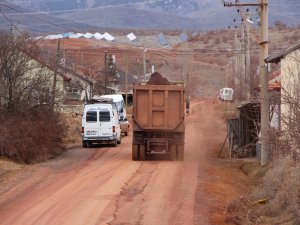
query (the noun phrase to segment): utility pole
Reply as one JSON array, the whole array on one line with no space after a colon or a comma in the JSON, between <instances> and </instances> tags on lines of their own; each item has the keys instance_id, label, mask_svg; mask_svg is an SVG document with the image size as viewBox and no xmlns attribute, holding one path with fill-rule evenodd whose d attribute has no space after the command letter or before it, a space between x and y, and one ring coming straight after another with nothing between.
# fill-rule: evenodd
<instances>
[{"instance_id":1,"label":"utility pole","mask_svg":"<svg viewBox=\"0 0 300 225\"><path fill-rule=\"evenodd\" d=\"M245 81L245 61L244 40L244 27L243 20L240 24L241 26L241 30L240 28L239 30L237 25L235 25L234 32L234 39L233 48L235 51L235 53L233 65L233 69L235 77L235 91L236 95L235 100L236 103L239 103L244 100L244 93L245 87L244 89L245 84L244 79ZM236 23L236 19L234 19L234 23ZM230 25L229 28L230 30Z\"/></svg>"},{"instance_id":2,"label":"utility pole","mask_svg":"<svg viewBox=\"0 0 300 225\"><path fill-rule=\"evenodd\" d=\"M181 74L181 81L183 81L183 66L181 62L180 66Z\"/></svg>"},{"instance_id":3,"label":"utility pole","mask_svg":"<svg viewBox=\"0 0 300 225\"><path fill-rule=\"evenodd\" d=\"M105 87L105 96L107 93L107 51L104 51L104 75L105 75L104 79L105 83L104 81L105 85L104 84Z\"/></svg>"},{"instance_id":4,"label":"utility pole","mask_svg":"<svg viewBox=\"0 0 300 225\"><path fill-rule=\"evenodd\" d=\"M189 92L189 75L190 75L188 70L186 77L186 96L188 97L190 93Z\"/></svg>"},{"instance_id":5,"label":"utility pole","mask_svg":"<svg viewBox=\"0 0 300 225\"><path fill-rule=\"evenodd\" d=\"M250 18L248 14L246 14L245 19L245 79L246 86L245 87L246 95L246 99L247 101L251 101L251 89L252 85L251 66L250 68L251 63L250 46L250 29L249 22Z\"/></svg>"},{"instance_id":6,"label":"utility pole","mask_svg":"<svg viewBox=\"0 0 300 225\"><path fill-rule=\"evenodd\" d=\"M240 81L239 83L238 70L238 44L237 29L234 29L234 44L233 48L235 53L233 65L234 73L234 78L235 76L234 83L234 89L237 90L238 90Z\"/></svg>"},{"instance_id":7,"label":"utility pole","mask_svg":"<svg viewBox=\"0 0 300 225\"><path fill-rule=\"evenodd\" d=\"M128 103L128 72L129 68L128 61L128 52L126 52L126 68L125 83L125 99L126 109L127 111Z\"/></svg>"},{"instance_id":8,"label":"utility pole","mask_svg":"<svg viewBox=\"0 0 300 225\"><path fill-rule=\"evenodd\" d=\"M249 12L249 9L246 10L246 12L242 12L240 9L238 10L243 19L245 26L245 36L244 40L245 62L245 98L248 102L252 100L251 94L252 90L252 85L253 77L251 73L251 61L250 44L251 46L250 37L250 23L253 23L250 18L250 15L255 14L257 14L257 12Z\"/></svg>"},{"instance_id":9,"label":"utility pole","mask_svg":"<svg viewBox=\"0 0 300 225\"><path fill-rule=\"evenodd\" d=\"M137 83L140 83L140 66L139 61L140 60L136 59L136 67L137 79Z\"/></svg>"},{"instance_id":10,"label":"utility pole","mask_svg":"<svg viewBox=\"0 0 300 225\"><path fill-rule=\"evenodd\" d=\"M238 0L237 3L228 2L224 2L224 7L231 7L235 6L239 7L244 6L259 6L260 8L260 55L259 65L260 67L260 76L261 94L260 98L261 108L261 165L263 166L267 164L269 159L269 133L270 125L269 116L270 118L268 83L268 68L264 60L268 55L268 0L260 0L260 3L254 3L240 4Z\"/></svg>"},{"instance_id":11,"label":"utility pole","mask_svg":"<svg viewBox=\"0 0 300 225\"><path fill-rule=\"evenodd\" d=\"M64 51L64 62L63 60L64 66L64 73L66 76L66 54L67 50L65 48Z\"/></svg>"},{"instance_id":12,"label":"utility pole","mask_svg":"<svg viewBox=\"0 0 300 225\"><path fill-rule=\"evenodd\" d=\"M241 103L244 99L244 67L244 63L243 58L244 60L243 53L243 41L242 36L240 33L238 36L238 68L239 86L239 100Z\"/></svg>"},{"instance_id":13,"label":"utility pole","mask_svg":"<svg viewBox=\"0 0 300 225\"><path fill-rule=\"evenodd\" d=\"M144 79L146 82L146 55L147 49L144 48L143 53L143 61L144 75Z\"/></svg>"},{"instance_id":14,"label":"utility pole","mask_svg":"<svg viewBox=\"0 0 300 225\"><path fill-rule=\"evenodd\" d=\"M52 108L54 111L55 105L56 90L57 76L57 69L59 61L60 53L60 40L58 40L57 47L56 58L55 71L54 69L53 82L52 88L51 103Z\"/></svg>"},{"instance_id":15,"label":"utility pole","mask_svg":"<svg viewBox=\"0 0 300 225\"><path fill-rule=\"evenodd\" d=\"M242 100L246 101L246 85L247 87L246 78L246 71L245 66L246 62L245 51L245 23L243 19L242 18L241 29L241 68L242 92Z\"/></svg>"},{"instance_id":16,"label":"utility pole","mask_svg":"<svg viewBox=\"0 0 300 225\"><path fill-rule=\"evenodd\" d=\"M270 115L269 110L269 103L268 80L268 68L264 61L268 54L268 0L261 0L260 9L260 23L261 21L260 30L260 73L261 95L261 165L265 166L268 162L269 156L269 128L270 124L269 119Z\"/></svg>"},{"instance_id":17,"label":"utility pole","mask_svg":"<svg viewBox=\"0 0 300 225\"><path fill-rule=\"evenodd\" d=\"M239 104L242 100L242 95L243 91L242 84L243 84L242 79L242 46L241 35L237 35L237 69L238 85L238 89L237 89Z\"/></svg>"}]
</instances>

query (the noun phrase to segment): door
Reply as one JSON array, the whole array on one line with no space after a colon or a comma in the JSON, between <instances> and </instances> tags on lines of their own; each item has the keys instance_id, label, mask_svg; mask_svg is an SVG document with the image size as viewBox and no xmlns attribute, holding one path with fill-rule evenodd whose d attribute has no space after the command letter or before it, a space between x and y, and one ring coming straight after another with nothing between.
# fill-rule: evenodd
<instances>
[{"instance_id":1,"label":"door","mask_svg":"<svg viewBox=\"0 0 300 225\"><path fill-rule=\"evenodd\" d=\"M111 115L110 111L99 111L99 136L104 137L108 137L113 135L112 132L112 128Z\"/></svg>"},{"instance_id":2,"label":"door","mask_svg":"<svg viewBox=\"0 0 300 225\"><path fill-rule=\"evenodd\" d=\"M97 111L87 111L86 113L85 124L84 129L85 137L92 138L97 136L98 134L98 130L99 124L97 120Z\"/></svg>"}]
</instances>

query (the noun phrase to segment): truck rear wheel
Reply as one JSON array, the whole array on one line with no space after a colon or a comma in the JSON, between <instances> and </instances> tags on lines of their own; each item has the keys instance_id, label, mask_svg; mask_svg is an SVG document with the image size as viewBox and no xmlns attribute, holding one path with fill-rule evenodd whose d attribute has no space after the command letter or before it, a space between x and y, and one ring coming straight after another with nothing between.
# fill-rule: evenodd
<instances>
[{"instance_id":1,"label":"truck rear wheel","mask_svg":"<svg viewBox=\"0 0 300 225\"><path fill-rule=\"evenodd\" d=\"M169 148L170 156L170 160L174 161L175 159L176 161L177 155L177 148L176 147L178 146L174 145L170 145Z\"/></svg>"},{"instance_id":2,"label":"truck rear wheel","mask_svg":"<svg viewBox=\"0 0 300 225\"><path fill-rule=\"evenodd\" d=\"M177 145L177 159L181 161L185 160L184 159L184 146L182 145Z\"/></svg>"},{"instance_id":3,"label":"truck rear wheel","mask_svg":"<svg viewBox=\"0 0 300 225\"><path fill-rule=\"evenodd\" d=\"M139 148L139 152L140 160L144 161L146 158L146 151L145 147L147 146L144 145L139 145L140 147Z\"/></svg>"},{"instance_id":4,"label":"truck rear wheel","mask_svg":"<svg viewBox=\"0 0 300 225\"><path fill-rule=\"evenodd\" d=\"M82 141L82 146L83 148L87 148L88 146L88 145L87 141Z\"/></svg>"},{"instance_id":5,"label":"truck rear wheel","mask_svg":"<svg viewBox=\"0 0 300 225\"><path fill-rule=\"evenodd\" d=\"M138 156L138 145L134 145L133 143L132 148L132 160L136 161L136 159L137 161L139 157Z\"/></svg>"}]
</instances>

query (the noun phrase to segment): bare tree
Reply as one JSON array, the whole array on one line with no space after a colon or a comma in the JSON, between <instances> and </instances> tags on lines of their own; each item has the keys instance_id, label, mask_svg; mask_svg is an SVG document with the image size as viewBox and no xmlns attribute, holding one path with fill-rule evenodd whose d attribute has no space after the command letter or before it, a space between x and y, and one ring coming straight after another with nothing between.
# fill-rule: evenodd
<instances>
[{"instance_id":1,"label":"bare tree","mask_svg":"<svg viewBox=\"0 0 300 225\"><path fill-rule=\"evenodd\" d=\"M0 107L6 111L13 112L25 107L34 105L40 97L40 94L45 94L50 77L46 73L46 68L40 64L33 60L33 58L38 56L38 47L26 37L16 38L8 34L2 32L0 35L0 52L1 50L0 59Z\"/></svg>"},{"instance_id":2,"label":"bare tree","mask_svg":"<svg viewBox=\"0 0 300 225\"><path fill-rule=\"evenodd\" d=\"M281 113L281 122L283 131L283 135L281 141L285 143L283 148L281 150L283 155L289 155L296 156L296 159L300 159L300 151L299 153L300 145L300 53L298 52L292 55L287 57L287 62L284 67L281 64L281 69L286 76L282 81L281 98L282 102Z\"/></svg>"}]
</instances>

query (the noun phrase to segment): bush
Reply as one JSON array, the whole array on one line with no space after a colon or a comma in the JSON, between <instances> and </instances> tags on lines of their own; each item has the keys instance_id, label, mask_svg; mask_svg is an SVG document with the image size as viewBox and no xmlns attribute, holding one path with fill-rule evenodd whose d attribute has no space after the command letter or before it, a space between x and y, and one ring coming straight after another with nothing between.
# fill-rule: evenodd
<instances>
[{"instance_id":1,"label":"bush","mask_svg":"<svg viewBox=\"0 0 300 225\"><path fill-rule=\"evenodd\" d=\"M63 150L62 138L64 137L65 126L60 121L60 117L58 113L52 111L47 108L43 108L38 108L30 109L25 112L9 113L5 112L1 113L0 118L1 127L0 134L0 155L5 156L19 162L26 163L40 162L48 159L52 157Z\"/></svg>"},{"instance_id":2,"label":"bush","mask_svg":"<svg viewBox=\"0 0 300 225\"><path fill-rule=\"evenodd\" d=\"M300 204L300 167L294 160L288 157L279 160L273 163L273 167L269 169L258 185L251 194L246 195L242 198L231 202L227 207L227 212L229 215L226 221L237 224L287 224L289 225L300 224L300 212L299 208ZM256 204L257 201L263 199L267 199L266 204Z\"/></svg>"}]
</instances>

